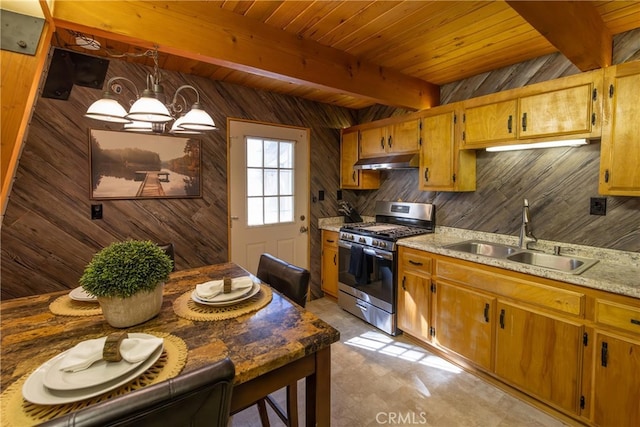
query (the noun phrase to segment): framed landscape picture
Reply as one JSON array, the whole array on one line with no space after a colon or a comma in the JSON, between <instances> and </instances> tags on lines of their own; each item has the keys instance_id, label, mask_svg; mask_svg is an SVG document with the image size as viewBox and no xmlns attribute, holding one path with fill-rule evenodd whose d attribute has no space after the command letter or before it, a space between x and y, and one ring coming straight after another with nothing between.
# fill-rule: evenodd
<instances>
[{"instance_id":1,"label":"framed landscape picture","mask_svg":"<svg viewBox=\"0 0 640 427\"><path fill-rule=\"evenodd\" d=\"M112 131L89 129L90 147L90 196L91 200L122 199L193 198L201 197L201 140L184 136L171 136L150 133L146 134L123 131Z\"/></svg>"}]
</instances>

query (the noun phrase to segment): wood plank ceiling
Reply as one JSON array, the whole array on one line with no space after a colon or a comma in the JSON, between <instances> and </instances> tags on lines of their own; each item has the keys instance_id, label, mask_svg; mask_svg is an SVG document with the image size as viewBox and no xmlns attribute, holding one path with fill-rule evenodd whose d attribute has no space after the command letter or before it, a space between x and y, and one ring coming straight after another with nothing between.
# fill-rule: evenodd
<instances>
[{"instance_id":1,"label":"wood plank ceiling","mask_svg":"<svg viewBox=\"0 0 640 427\"><path fill-rule=\"evenodd\" d=\"M485 72L559 51L583 71L611 65L611 36L640 27L640 1L551 2L487 1L211 1L204 2L140 1L58 1L54 4L52 14L57 29L53 45L107 57L107 52L139 54L154 45L158 47L160 68L356 109L381 104L416 109L438 104L438 86ZM107 50L89 51L78 46L78 33L96 41ZM149 57L127 57L126 60L153 64Z\"/></svg>"}]
</instances>

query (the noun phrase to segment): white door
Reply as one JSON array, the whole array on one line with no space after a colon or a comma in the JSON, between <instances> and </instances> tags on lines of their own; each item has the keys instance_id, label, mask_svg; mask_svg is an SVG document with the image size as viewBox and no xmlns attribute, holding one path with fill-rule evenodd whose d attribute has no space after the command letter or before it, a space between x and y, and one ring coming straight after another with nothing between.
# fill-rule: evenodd
<instances>
[{"instance_id":1,"label":"white door","mask_svg":"<svg viewBox=\"0 0 640 427\"><path fill-rule=\"evenodd\" d=\"M261 254L267 252L297 266L309 268L309 241L308 237L309 217L309 129L288 127L228 119L229 160L228 169L229 173L230 247L230 260L255 274Z\"/></svg>"}]
</instances>

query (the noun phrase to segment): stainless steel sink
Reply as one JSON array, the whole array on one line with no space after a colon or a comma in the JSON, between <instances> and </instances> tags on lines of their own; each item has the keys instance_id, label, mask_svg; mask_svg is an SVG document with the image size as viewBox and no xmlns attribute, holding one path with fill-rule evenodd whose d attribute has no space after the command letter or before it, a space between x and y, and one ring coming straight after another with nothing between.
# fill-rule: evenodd
<instances>
[{"instance_id":1,"label":"stainless steel sink","mask_svg":"<svg viewBox=\"0 0 640 427\"><path fill-rule=\"evenodd\" d=\"M445 246L442 248L463 252L497 258L504 258L515 253L519 250L517 247L511 246L490 242L471 240Z\"/></svg>"},{"instance_id":2,"label":"stainless steel sink","mask_svg":"<svg viewBox=\"0 0 640 427\"><path fill-rule=\"evenodd\" d=\"M580 274L598 262L598 260L564 255L553 255L520 248L516 246L512 246L496 243L477 240L470 240L444 246L442 248L446 249L511 261L543 268L545 268L572 274Z\"/></svg>"},{"instance_id":3,"label":"stainless steel sink","mask_svg":"<svg viewBox=\"0 0 640 427\"><path fill-rule=\"evenodd\" d=\"M513 261L534 266L546 268L565 272L573 274L580 274L598 262L598 260L560 255L554 255L528 251L523 251L512 254L506 257L507 260Z\"/></svg>"}]
</instances>

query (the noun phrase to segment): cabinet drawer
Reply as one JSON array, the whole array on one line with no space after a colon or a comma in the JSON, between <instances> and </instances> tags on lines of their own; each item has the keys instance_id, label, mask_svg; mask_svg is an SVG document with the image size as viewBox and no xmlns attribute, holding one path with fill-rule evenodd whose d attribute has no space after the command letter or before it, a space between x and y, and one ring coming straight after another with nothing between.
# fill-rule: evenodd
<instances>
[{"instance_id":1,"label":"cabinet drawer","mask_svg":"<svg viewBox=\"0 0 640 427\"><path fill-rule=\"evenodd\" d=\"M332 231L328 230L322 230L322 245L324 246L337 247L338 245L339 233L337 232Z\"/></svg>"},{"instance_id":2,"label":"cabinet drawer","mask_svg":"<svg viewBox=\"0 0 640 427\"><path fill-rule=\"evenodd\" d=\"M400 247L399 252L399 259L400 269L409 269L418 270L422 273L428 274L432 274L432 259L426 252L409 248Z\"/></svg>"},{"instance_id":3,"label":"cabinet drawer","mask_svg":"<svg viewBox=\"0 0 640 427\"><path fill-rule=\"evenodd\" d=\"M435 275L439 278L445 278L449 280L499 295L519 300L531 304L578 316L584 316L585 294L542 284L498 273L443 260L436 260Z\"/></svg>"},{"instance_id":4,"label":"cabinet drawer","mask_svg":"<svg viewBox=\"0 0 640 427\"><path fill-rule=\"evenodd\" d=\"M597 299L596 302L595 316L596 322L604 325L611 326L640 334L640 308L608 301Z\"/></svg>"}]
</instances>

